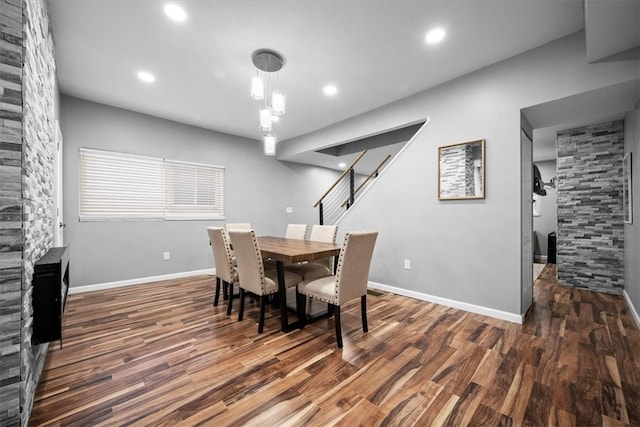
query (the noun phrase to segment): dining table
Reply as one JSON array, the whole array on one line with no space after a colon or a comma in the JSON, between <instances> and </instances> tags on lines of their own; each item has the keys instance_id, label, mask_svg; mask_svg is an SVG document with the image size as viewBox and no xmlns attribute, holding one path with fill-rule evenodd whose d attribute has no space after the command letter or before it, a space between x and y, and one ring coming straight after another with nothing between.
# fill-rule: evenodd
<instances>
[{"instance_id":1,"label":"dining table","mask_svg":"<svg viewBox=\"0 0 640 427\"><path fill-rule=\"evenodd\" d=\"M296 263L315 260L330 257L338 257L342 246L333 243L269 236L260 236L257 238L263 260L269 258L276 261L277 277L279 296L279 303L281 314L281 330L284 332L289 332L305 324L300 318L294 323L289 323L288 318L288 310L286 300L285 271L284 269L285 263Z\"/></svg>"}]
</instances>

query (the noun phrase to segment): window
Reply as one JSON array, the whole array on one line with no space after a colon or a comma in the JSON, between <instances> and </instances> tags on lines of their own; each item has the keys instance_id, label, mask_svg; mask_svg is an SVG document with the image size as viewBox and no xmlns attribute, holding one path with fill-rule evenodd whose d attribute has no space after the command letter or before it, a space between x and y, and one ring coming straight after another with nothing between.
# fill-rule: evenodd
<instances>
[{"instance_id":1,"label":"window","mask_svg":"<svg viewBox=\"0 0 640 427\"><path fill-rule=\"evenodd\" d=\"M224 179L224 169L214 166L165 160L164 164L165 170L165 219L193 219L197 218L210 219L224 219L223 197Z\"/></svg>"},{"instance_id":2,"label":"window","mask_svg":"<svg viewBox=\"0 0 640 427\"><path fill-rule=\"evenodd\" d=\"M88 149L80 149L80 221L161 219L171 220L188 219L224 219L224 168L219 166L173 161L165 159Z\"/></svg>"}]
</instances>

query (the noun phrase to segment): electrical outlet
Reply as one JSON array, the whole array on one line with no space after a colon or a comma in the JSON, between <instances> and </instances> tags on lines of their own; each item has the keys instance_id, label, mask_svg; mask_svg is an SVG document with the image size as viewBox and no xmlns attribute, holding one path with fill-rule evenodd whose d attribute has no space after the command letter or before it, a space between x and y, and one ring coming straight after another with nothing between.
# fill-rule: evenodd
<instances>
[{"instance_id":1,"label":"electrical outlet","mask_svg":"<svg viewBox=\"0 0 640 427\"><path fill-rule=\"evenodd\" d=\"M405 259L404 262L404 269L409 270L411 269L411 260L409 259Z\"/></svg>"},{"instance_id":2,"label":"electrical outlet","mask_svg":"<svg viewBox=\"0 0 640 427\"><path fill-rule=\"evenodd\" d=\"M170 252L164 252L163 255L163 260L170 260Z\"/></svg>"},{"instance_id":3,"label":"electrical outlet","mask_svg":"<svg viewBox=\"0 0 640 427\"><path fill-rule=\"evenodd\" d=\"M285 210L287 214L292 214L293 212L293 207L286 207Z\"/></svg>"}]
</instances>

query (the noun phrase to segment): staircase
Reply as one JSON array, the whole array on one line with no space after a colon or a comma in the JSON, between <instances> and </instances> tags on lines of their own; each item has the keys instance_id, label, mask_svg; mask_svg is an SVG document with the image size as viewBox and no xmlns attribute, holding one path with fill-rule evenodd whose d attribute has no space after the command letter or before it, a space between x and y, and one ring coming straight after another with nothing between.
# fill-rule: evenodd
<instances>
[{"instance_id":1,"label":"staircase","mask_svg":"<svg viewBox=\"0 0 640 427\"><path fill-rule=\"evenodd\" d=\"M354 168L359 161L366 155L368 149L364 149L359 155L351 164L329 188L318 201L314 204L314 208L318 207L319 213L319 224L331 225L336 223L341 216L353 205L357 197L358 193L372 183L378 175L381 169L392 156L388 154L369 175L356 177ZM356 185L358 179L360 183Z\"/></svg>"}]
</instances>

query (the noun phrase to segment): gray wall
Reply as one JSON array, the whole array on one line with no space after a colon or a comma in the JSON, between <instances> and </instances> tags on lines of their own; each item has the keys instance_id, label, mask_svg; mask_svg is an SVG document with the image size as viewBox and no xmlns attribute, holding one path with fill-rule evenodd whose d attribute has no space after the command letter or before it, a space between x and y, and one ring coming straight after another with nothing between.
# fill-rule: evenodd
<instances>
[{"instance_id":1,"label":"gray wall","mask_svg":"<svg viewBox=\"0 0 640 427\"><path fill-rule=\"evenodd\" d=\"M557 222L557 193L556 189L546 186L545 189L548 195L544 196L538 196L538 200L541 215L538 217L533 217L534 232L536 233L537 241L535 252L535 256L548 256L548 234L556 230ZM538 166L544 182L549 182L551 178L556 177L556 160L550 160L548 161L542 161L534 163Z\"/></svg>"},{"instance_id":2,"label":"gray wall","mask_svg":"<svg viewBox=\"0 0 640 427\"><path fill-rule=\"evenodd\" d=\"M78 222L78 147L85 147L220 165L225 166L225 199L226 222L250 222L259 235L282 235L288 223L317 223L317 212L311 207L338 175L336 171L284 162L263 155L261 144L256 141L206 130L66 96L61 98L61 125L64 136L64 189L65 243L70 243L71 257L71 287L97 284L212 268L213 261L205 229L209 225L222 225L225 221L144 221ZM163 262L162 253L169 250L172 258ZM284 213L287 206L293 207L293 214Z\"/></svg>"},{"instance_id":3,"label":"gray wall","mask_svg":"<svg viewBox=\"0 0 640 427\"><path fill-rule=\"evenodd\" d=\"M640 261L640 218L640 109L637 109L632 112L626 114L625 118L624 151L632 153L632 165L633 212L634 216L632 224L624 224L624 233L625 243L624 247L625 255L625 269L624 273L625 283L625 291L633 305L636 313L640 313Z\"/></svg>"},{"instance_id":4,"label":"gray wall","mask_svg":"<svg viewBox=\"0 0 640 427\"><path fill-rule=\"evenodd\" d=\"M356 203L340 226L340 231L373 227L380 231L371 269L371 280L403 289L496 310L520 316L521 307L520 164L520 109L586 91L637 78L638 62L586 64L584 34L580 32L437 87L319 131L295 139L280 153L283 159L298 152L347 140L429 117L431 121L387 170L365 196ZM439 202L437 198L437 146L486 138L486 200ZM403 258L412 259L412 270L403 270Z\"/></svg>"}]
</instances>

